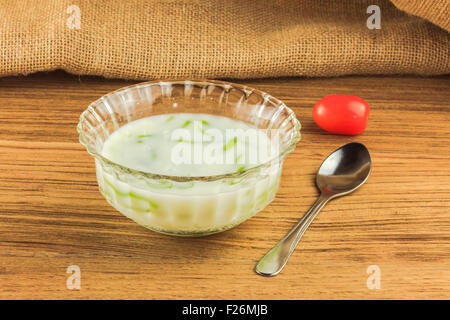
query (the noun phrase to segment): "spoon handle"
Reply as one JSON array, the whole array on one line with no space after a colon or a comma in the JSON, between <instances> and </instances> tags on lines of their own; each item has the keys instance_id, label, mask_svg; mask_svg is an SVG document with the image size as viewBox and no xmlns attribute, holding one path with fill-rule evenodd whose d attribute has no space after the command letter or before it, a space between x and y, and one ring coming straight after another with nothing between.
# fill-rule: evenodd
<instances>
[{"instance_id":1,"label":"spoon handle","mask_svg":"<svg viewBox=\"0 0 450 320\"><path fill-rule=\"evenodd\" d=\"M259 261L255 268L255 270L258 274L268 276L275 276L282 270L303 235L313 220L328 201L330 199L328 195L321 194L320 196L297 224Z\"/></svg>"}]
</instances>

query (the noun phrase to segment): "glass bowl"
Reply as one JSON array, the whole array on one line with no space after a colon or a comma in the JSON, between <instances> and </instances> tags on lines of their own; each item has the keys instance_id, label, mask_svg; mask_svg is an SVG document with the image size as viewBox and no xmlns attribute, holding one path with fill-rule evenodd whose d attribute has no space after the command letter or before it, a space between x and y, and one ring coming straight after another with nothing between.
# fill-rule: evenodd
<instances>
[{"instance_id":1,"label":"glass bowl","mask_svg":"<svg viewBox=\"0 0 450 320\"><path fill-rule=\"evenodd\" d=\"M300 124L293 111L281 101L264 92L241 85L220 81L157 81L142 83L123 88L108 94L95 101L82 113L77 127L80 142L95 159L97 181L101 193L111 205L123 214L143 226L154 231L177 236L201 236L219 232L229 229L244 221L263 209L273 200L278 189L284 157L295 149L297 143L300 139ZM135 170L116 163L102 156L103 143L113 132L129 122L146 117L169 113L201 113L222 116L241 121L261 130L271 139L277 139L278 151L269 161L241 171L211 176L170 176Z\"/></svg>"}]
</instances>

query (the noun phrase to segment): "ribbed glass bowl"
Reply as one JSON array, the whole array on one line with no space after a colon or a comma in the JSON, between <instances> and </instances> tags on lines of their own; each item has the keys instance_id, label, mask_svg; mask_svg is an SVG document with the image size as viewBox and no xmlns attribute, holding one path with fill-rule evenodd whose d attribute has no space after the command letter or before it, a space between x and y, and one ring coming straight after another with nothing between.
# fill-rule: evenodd
<instances>
[{"instance_id":1,"label":"ribbed glass bowl","mask_svg":"<svg viewBox=\"0 0 450 320\"><path fill-rule=\"evenodd\" d=\"M295 115L283 102L263 92L241 85L219 81L159 81L142 83L123 88L108 94L95 101L82 113L77 127L80 141L95 159L97 179L100 191L109 203L120 212L146 228L166 234L181 236L200 236L220 232L231 228L249 218L266 207L274 198L279 186L282 166L284 157L295 149L296 144L300 139L300 124ZM269 161L239 172L212 176L168 176L135 170L116 163L102 156L103 144L112 133L127 123L146 117L170 113L199 113L223 116L244 122L264 131L270 139L274 139L276 132L279 147L276 156ZM192 192L194 184L197 191Z\"/></svg>"}]
</instances>

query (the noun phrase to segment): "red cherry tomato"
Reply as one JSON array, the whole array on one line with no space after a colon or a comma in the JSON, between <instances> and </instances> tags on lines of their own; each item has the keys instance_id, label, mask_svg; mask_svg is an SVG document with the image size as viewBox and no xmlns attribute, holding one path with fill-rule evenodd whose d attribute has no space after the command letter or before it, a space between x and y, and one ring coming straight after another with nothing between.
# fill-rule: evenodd
<instances>
[{"instance_id":1,"label":"red cherry tomato","mask_svg":"<svg viewBox=\"0 0 450 320\"><path fill-rule=\"evenodd\" d=\"M366 101L357 96L337 94L326 96L317 102L313 109L313 119L322 129L335 134L352 135L356 135L364 131L367 125L370 108Z\"/></svg>"}]
</instances>

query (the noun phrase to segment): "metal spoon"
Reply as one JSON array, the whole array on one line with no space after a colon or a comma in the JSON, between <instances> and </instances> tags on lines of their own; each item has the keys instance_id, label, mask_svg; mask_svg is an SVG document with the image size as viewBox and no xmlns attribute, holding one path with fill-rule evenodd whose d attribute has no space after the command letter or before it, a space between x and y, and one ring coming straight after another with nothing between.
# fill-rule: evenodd
<instances>
[{"instance_id":1,"label":"metal spoon","mask_svg":"<svg viewBox=\"0 0 450 320\"><path fill-rule=\"evenodd\" d=\"M334 198L348 194L360 187L367 179L371 171L372 163L370 155L367 149L363 144L357 143L350 143L333 152L322 164L318 172L316 179L316 184L321 193L319 197L309 210L291 231L270 250L256 265L255 270L259 275L273 276L277 275L283 268L303 235L313 220L328 201Z\"/></svg>"}]
</instances>

